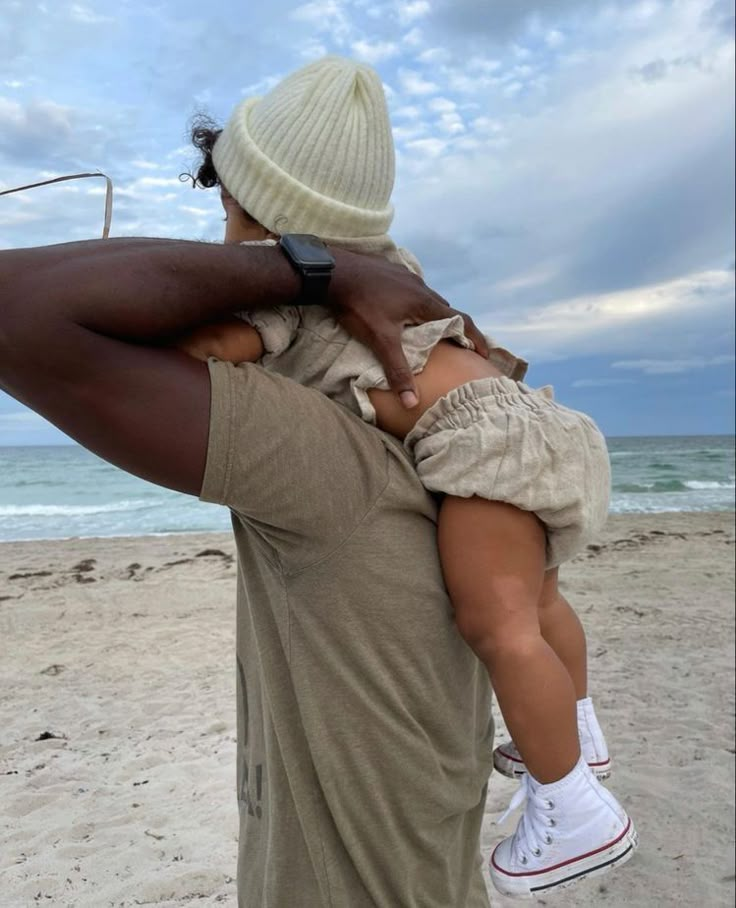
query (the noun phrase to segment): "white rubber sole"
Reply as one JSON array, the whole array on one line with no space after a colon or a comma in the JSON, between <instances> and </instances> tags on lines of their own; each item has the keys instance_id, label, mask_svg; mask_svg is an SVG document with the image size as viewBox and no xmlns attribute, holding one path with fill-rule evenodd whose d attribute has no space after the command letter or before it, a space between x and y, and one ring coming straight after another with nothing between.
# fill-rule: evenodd
<instances>
[{"instance_id":1,"label":"white rubber sole","mask_svg":"<svg viewBox=\"0 0 736 908\"><path fill-rule=\"evenodd\" d=\"M504 745L501 745L493 751L493 764L496 771L508 778L517 779L526 773L526 767L523 761L519 758L505 752ZM588 765L599 781L603 781L609 778L611 774L611 762L609 758L608 760L597 763L589 763Z\"/></svg>"},{"instance_id":2,"label":"white rubber sole","mask_svg":"<svg viewBox=\"0 0 736 908\"><path fill-rule=\"evenodd\" d=\"M615 841L592 853L556 866L552 869L523 874L510 874L494 864L495 850L491 857L489 867L491 879L496 889L504 895L519 899L529 899L561 889L567 888L584 879L603 875L630 860L638 846L638 836L631 820L627 817L627 825L623 833Z\"/></svg>"}]
</instances>

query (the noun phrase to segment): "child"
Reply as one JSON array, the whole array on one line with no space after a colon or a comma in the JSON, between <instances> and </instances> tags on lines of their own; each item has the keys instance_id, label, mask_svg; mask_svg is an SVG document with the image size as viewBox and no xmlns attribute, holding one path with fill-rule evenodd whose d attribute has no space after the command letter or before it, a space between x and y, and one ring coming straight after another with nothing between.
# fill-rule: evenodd
<instances>
[{"instance_id":1,"label":"child","mask_svg":"<svg viewBox=\"0 0 736 908\"><path fill-rule=\"evenodd\" d=\"M521 777L526 807L515 834L498 844L491 858L491 878L500 892L521 896L565 885L628 860L638 842L628 814L596 778L609 773L608 752L587 693L585 639L579 621L557 587L558 565L578 552L607 519L610 474L605 441L589 417L557 405L548 391L533 391L521 383L526 364L495 346L488 361L473 352L459 317L406 329L402 343L419 388L420 404L406 411L390 392L379 364L368 350L347 335L321 306L281 308L201 329L179 343L192 356L255 362L318 390L404 441L426 489L444 494L438 525L439 552L458 630L485 665L513 742L496 749L493 762L503 774ZM195 130L195 141L205 157L194 183L220 187L227 220L225 242L275 243L279 233L311 233L334 245L387 257L417 271L417 260L395 246L386 232L392 220L393 146L381 83L371 69L332 57L290 76L264 99L240 104L224 131Z\"/></svg>"}]
</instances>

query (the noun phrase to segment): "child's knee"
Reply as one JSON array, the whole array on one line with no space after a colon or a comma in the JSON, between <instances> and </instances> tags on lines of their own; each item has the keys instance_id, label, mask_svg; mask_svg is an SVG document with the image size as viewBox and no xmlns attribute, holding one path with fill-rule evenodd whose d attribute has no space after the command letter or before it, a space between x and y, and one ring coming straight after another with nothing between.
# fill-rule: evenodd
<instances>
[{"instance_id":1,"label":"child's knee","mask_svg":"<svg viewBox=\"0 0 736 908\"><path fill-rule=\"evenodd\" d=\"M473 651L485 662L492 661L512 653L520 655L534 646L541 633L534 609L520 610L516 609L504 614L500 614L492 609L467 609L456 605L455 610L455 622L460 634Z\"/></svg>"}]
</instances>

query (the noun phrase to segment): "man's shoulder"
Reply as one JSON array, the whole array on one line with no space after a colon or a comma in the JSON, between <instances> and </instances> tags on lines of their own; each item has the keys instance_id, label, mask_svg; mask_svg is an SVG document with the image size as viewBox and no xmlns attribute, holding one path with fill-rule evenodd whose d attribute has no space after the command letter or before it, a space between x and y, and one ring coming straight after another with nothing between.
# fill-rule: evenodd
<instances>
[{"instance_id":1,"label":"man's shoulder","mask_svg":"<svg viewBox=\"0 0 736 908\"><path fill-rule=\"evenodd\" d=\"M329 555L362 525L369 514L389 531L411 512L421 512L431 517L432 499L424 489L400 443L318 392L253 364L234 365L210 360L211 395L210 436L201 499L225 505L268 544L286 570L298 570Z\"/></svg>"},{"instance_id":2,"label":"man's shoulder","mask_svg":"<svg viewBox=\"0 0 736 908\"><path fill-rule=\"evenodd\" d=\"M209 365L212 392L208 454L201 498L226 505L259 532L291 562L302 562L307 553L325 552L354 531L369 512L390 498L402 509L425 510L427 497L401 444L318 392L253 364L240 365L211 361Z\"/></svg>"}]
</instances>

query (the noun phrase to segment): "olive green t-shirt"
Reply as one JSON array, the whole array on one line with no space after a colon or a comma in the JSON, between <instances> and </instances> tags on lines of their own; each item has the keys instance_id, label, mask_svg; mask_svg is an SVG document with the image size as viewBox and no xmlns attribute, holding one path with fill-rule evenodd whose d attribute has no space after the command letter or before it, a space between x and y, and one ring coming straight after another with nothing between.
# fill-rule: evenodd
<instances>
[{"instance_id":1,"label":"olive green t-shirt","mask_svg":"<svg viewBox=\"0 0 736 908\"><path fill-rule=\"evenodd\" d=\"M234 366L212 360L210 366L212 397L208 457L201 498L230 507L239 558L237 618L238 788L240 819L238 898L239 908L488 908L480 858L479 837L492 752L491 693L486 671L456 632L439 565L436 536L436 502L423 488L400 444L318 393L253 365Z\"/></svg>"}]
</instances>

